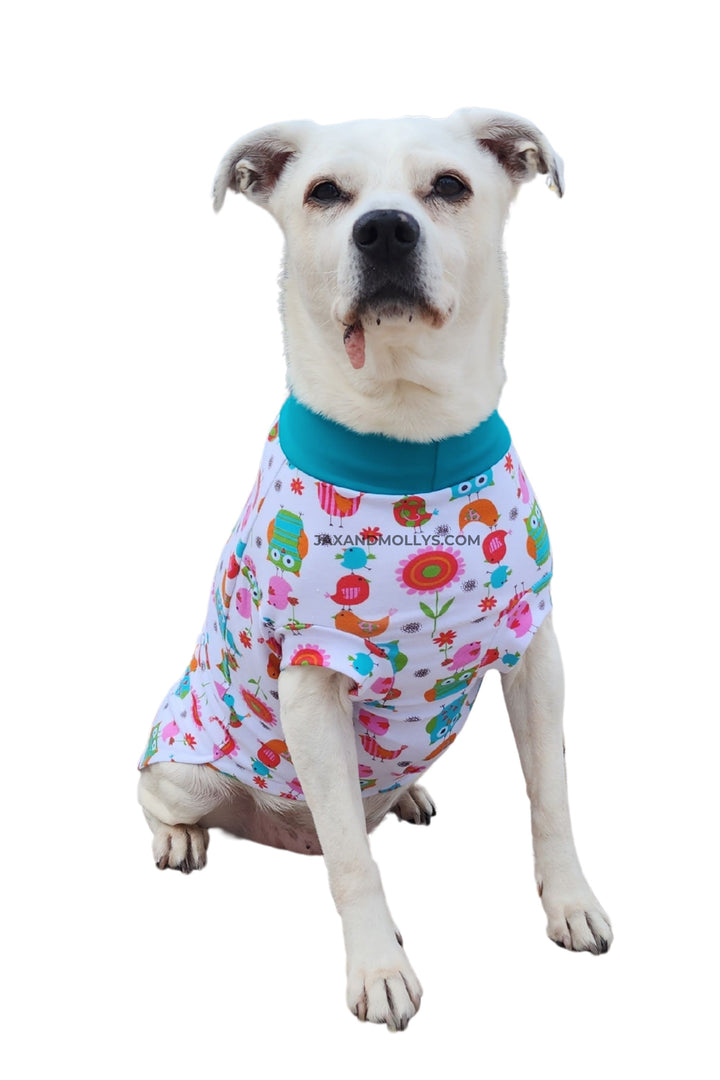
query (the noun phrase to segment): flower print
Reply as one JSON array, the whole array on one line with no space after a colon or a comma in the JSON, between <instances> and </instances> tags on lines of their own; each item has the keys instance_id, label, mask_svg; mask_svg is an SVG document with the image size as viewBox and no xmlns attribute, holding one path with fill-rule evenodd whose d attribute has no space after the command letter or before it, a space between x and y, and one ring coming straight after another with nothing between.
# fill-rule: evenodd
<instances>
[{"instance_id":1,"label":"flower print","mask_svg":"<svg viewBox=\"0 0 720 1080\"><path fill-rule=\"evenodd\" d=\"M296 494L301 495L304 490L304 485L300 477L293 477L290 484L291 490Z\"/></svg>"},{"instance_id":2,"label":"flower print","mask_svg":"<svg viewBox=\"0 0 720 1080\"><path fill-rule=\"evenodd\" d=\"M241 688L241 693L245 703L253 714L257 716L266 725L273 726L277 723L277 719L272 710L265 704L261 701L257 695L253 694L245 688ZM249 680L254 684L260 680Z\"/></svg>"},{"instance_id":3,"label":"flower print","mask_svg":"<svg viewBox=\"0 0 720 1080\"><path fill-rule=\"evenodd\" d=\"M451 548L433 547L423 549L419 552L401 561L396 570L396 577L400 585L410 594L435 592L435 605L434 609L422 600L418 602L423 613L433 621L432 635L435 636L438 619L447 612L454 601L453 596L440 607L439 592L458 580L465 570L464 561L460 553Z\"/></svg>"},{"instance_id":4,"label":"flower print","mask_svg":"<svg viewBox=\"0 0 720 1080\"><path fill-rule=\"evenodd\" d=\"M330 658L329 654L318 646L309 644L304 646L298 646L293 653L290 660L290 665L302 665L329 666L330 662Z\"/></svg>"},{"instance_id":5,"label":"flower print","mask_svg":"<svg viewBox=\"0 0 720 1080\"><path fill-rule=\"evenodd\" d=\"M496 606L497 602L496 598L493 596L488 596L481 601L479 605L480 609L485 612L492 610Z\"/></svg>"},{"instance_id":6,"label":"flower print","mask_svg":"<svg viewBox=\"0 0 720 1080\"><path fill-rule=\"evenodd\" d=\"M371 543L378 541L382 536L381 529L377 526L369 526L363 528L359 534L363 541Z\"/></svg>"},{"instance_id":7,"label":"flower print","mask_svg":"<svg viewBox=\"0 0 720 1080\"><path fill-rule=\"evenodd\" d=\"M438 645L444 655L443 664L449 663L448 652L454 641L456 636L456 631L452 630L442 632L437 636L433 638L434 643Z\"/></svg>"},{"instance_id":8,"label":"flower print","mask_svg":"<svg viewBox=\"0 0 720 1080\"><path fill-rule=\"evenodd\" d=\"M252 647L252 643L250 635L247 630L240 631L239 638L240 642L246 649L250 649Z\"/></svg>"},{"instance_id":9,"label":"flower print","mask_svg":"<svg viewBox=\"0 0 720 1080\"><path fill-rule=\"evenodd\" d=\"M267 789L267 782L265 778L260 776L255 775L253 778L253 783L257 785L260 789Z\"/></svg>"},{"instance_id":10,"label":"flower print","mask_svg":"<svg viewBox=\"0 0 720 1080\"><path fill-rule=\"evenodd\" d=\"M191 749L195 749L197 742L196 737L187 731L184 736L184 740L185 744Z\"/></svg>"},{"instance_id":11,"label":"flower print","mask_svg":"<svg viewBox=\"0 0 720 1080\"><path fill-rule=\"evenodd\" d=\"M506 455L504 465L505 470L509 473L512 473L514 467L511 453L508 452Z\"/></svg>"},{"instance_id":12,"label":"flower print","mask_svg":"<svg viewBox=\"0 0 720 1080\"><path fill-rule=\"evenodd\" d=\"M438 546L424 549L402 560L396 571L396 579L408 593L413 594L420 592L438 592L456 581L465 571L464 561L460 554L452 549Z\"/></svg>"}]
</instances>

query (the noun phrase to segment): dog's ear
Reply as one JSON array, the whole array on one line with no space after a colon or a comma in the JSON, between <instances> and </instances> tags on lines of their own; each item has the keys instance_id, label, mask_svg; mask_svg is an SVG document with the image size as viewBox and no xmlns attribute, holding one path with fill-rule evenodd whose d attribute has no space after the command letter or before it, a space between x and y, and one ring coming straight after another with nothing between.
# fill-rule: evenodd
<instances>
[{"instance_id":1,"label":"dog's ear","mask_svg":"<svg viewBox=\"0 0 720 1080\"><path fill-rule=\"evenodd\" d=\"M538 172L547 175L547 185L561 198L564 192L563 162L543 134L529 121L512 114L483 109L461 109L456 115L460 116L467 122L478 145L493 154L513 182L522 183L533 179Z\"/></svg>"},{"instance_id":2,"label":"dog's ear","mask_svg":"<svg viewBox=\"0 0 720 1080\"><path fill-rule=\"evenodd\" d=\"M300 153L310 131L315 125L308 120L268 126L253 132L235 142L222 159L213 184L213 206L216 213L221 209L228 189L245 194L253 201L261 205L267 204L285 168Z\"/></svg>"}]
</instances>

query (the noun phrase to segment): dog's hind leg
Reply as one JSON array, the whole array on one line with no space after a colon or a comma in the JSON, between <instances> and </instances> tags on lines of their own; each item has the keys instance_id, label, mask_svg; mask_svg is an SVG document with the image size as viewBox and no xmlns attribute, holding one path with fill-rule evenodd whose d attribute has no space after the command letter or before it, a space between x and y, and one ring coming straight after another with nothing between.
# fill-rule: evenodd
<instances>
[{"instance_id":1,"label":"dog's hind leg","mask_svg":"<svg viewBox=\"0 0 720 1080\"><path fill-rule=\"evenodd\" d=\"M227 799L228 786L223 777L204 766L171 762L163 762L141 769L138 792L138 798L153 834L153 855L159 869L172 868L188 873L205 866L209 835L208 830L199 822Z\"/></svg>"},{"instance_id":2,"label":"dog's hind leg","mask_svg":"<svg viewBox=\"0 0 720 1080\"><path fill-rule=\"evenodd\" d=\"M530 799L536 880L548 921L547 931L552 940L568 949L599 954L607 951L612 940L610 921L585 880L576 852L570 824L565 767L562 719L564 686L561 659L551 620L548 616L536 634L521 663L503 676L503 689Z\"/></svg>"},{"instance_id":3,"label":"dog's hind leg","mask_svg":"<svg viewBox=\"0 0 720 1080\"><path fill-rule=\"evenodd\" d=\"M355 745L349 677L327 669L305 666L287 667L279 676L281 716L285 738L316 828L328 872L331 892L342 921L347 954L347 998L350 1009L362 1020L385 1023L393 1030L403 1029L419 1007L422 989L406 956L386 902L377 867L370 854Z\"/></svg>"}]
</instances>

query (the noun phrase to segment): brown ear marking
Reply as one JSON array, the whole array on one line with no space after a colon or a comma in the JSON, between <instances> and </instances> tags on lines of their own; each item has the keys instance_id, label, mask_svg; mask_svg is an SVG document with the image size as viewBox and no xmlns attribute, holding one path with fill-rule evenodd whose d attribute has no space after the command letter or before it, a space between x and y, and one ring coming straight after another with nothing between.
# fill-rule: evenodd
<instances>
[{"instance_id":1,"label":"brown ear marking","mask_svg":"<svg viewBox=\"0 0 720 1080\"><path fill-rule=\"evenodd\" d=\"M300 152L304 134L312 125L308 122L300 122L275 125L261 129L241 138L231 146L221 161L213 186L213 205L216 212L221 209L227 189L242 193L260 204L267 203L284 170Z\"/></svg>"},{"instance_id":2,"label":"brown ear marking","mask_svg":"<svg viewBox=\"0 0 720 1080\"><path fill-rule=\"evenodd\" d=\"M458 111L467 119L478 146L492 154L513 182L522 183L530 180L538 173L546 175L550 187L560 196L564 194L563 162L544 135L532 122L513 114L477 109L468 109Z\"/></svg>"}]
</instances>

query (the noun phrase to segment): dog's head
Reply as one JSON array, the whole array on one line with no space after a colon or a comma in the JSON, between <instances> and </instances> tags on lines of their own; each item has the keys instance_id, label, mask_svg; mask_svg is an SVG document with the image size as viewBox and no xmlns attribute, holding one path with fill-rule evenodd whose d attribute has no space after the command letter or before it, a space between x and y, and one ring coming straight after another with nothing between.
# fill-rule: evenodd
<instances>
[{"instance_id":1,"label":"dog's head","mask_svg":"<svg viewBox=\"0 0 720 1080\"><path fill-rule=\"evenodd\" d=\"M500 352L504 321L504 280L501 237L508 210L519 185L541 172L559 195L563 192L562 162L540 131L525 119L488 110L465 109L441 121L422 118L354 122L323 127L307 121L268 126L237 141L222 159L214 185L214 207L219 211L229 187L269 210L286 234L286 262L283 286L288 354L333 355L333 363L360 370L370 360L362 378L383 378L381 356L391 342L395 358L407 347L417 356L437 356L438 334L455 334L445 351L458 353L483 324L486 341L474 351Z\"/></svg>"}]
</instances>

